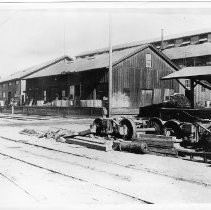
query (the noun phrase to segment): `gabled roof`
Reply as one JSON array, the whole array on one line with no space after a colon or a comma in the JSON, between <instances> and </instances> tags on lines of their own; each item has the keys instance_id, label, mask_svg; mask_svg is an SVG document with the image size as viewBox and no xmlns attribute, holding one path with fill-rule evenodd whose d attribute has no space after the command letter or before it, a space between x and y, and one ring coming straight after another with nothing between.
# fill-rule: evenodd
<instances>
[{"instance_id":1,"label":"gabled roof","mask_svg":"<svg viewBox=\"0 0 211 210\"><path fill-rule=\"evenodd\" d=\"M77 59L71 62L67 63L58 63L57 65L53 65L35 73L30 75L24 78L27 79L42 77L58 75L66 73L70 73L77 72L92 70L97 69L109 68L109 53L103 53L105 54L97 55L92 58L85 58ZM114 51L112 54L112 62L113 66L125 59L147 48L149 48L164 59L166 62L176 70L178 70L178 67L170 61L170 59L166 57L163 53L157 50L154 46L149 44L146 44L141 46L118 51Z\"/></svg>"},{"instance_id":2,"label":"gabled roof","mask_svg":"<svg viewBox=\"0 0 211 210\"><path fill-rule=\"evenodd\" d=\"M39 71L45 67L48 66L50 66L60 61L65 59L69 60L73 60L70 57L65 55L66 56L62 56L58 58L54 59L51 60L38 65L33 66L33 67L28 68L22 71L19 71L12 74L7 77L0 79L0 83L6 82L14 80L18 80L23 79L23 78L32 74Z\"/></svg>"},{"instance_id":3,"label":"gabled roof","mask_svg":"<svg viewBox=\"0 0 211 210\"><path fill-rule=\"evenodd\" d=\"M25 79L28 79L37 77L41 77L57 75L62 74L65 72L69 73L72 72L77 72L95 69L101 69L109 66L109 55L110 54L106 53L101 55L96 55L95 57L88 59L87 58L81 59L77 59L72 62L66 63L62 63L55 66L55 65L52 66L48 68L44 68L43 70L26 77ZM134 51L134 50L138 48L137 46L136 48L132 48L120 51L116 51L112 53L112 57L113 63L114 63L123 57Z\"/></svg>"},{"instance_id":4,"label":"gabled roof","mask_svg":"<svg viewBox=\"0 0 211 210\"><path fill-rule=\"evenodd\" d=\"M196 45L190 45L182 47L176 47L164 50L163 49L163 53L167 56L172 60L176 59L180 59L184 58L193 57L209 55L211 55L211 43L207 42L209 43L205 43Z\"/></svg>"},{"instance_id":5,"label":"gabled roof","mask_svg":"<svg viewBox=\"0 0 211 210\"><path fill-rule=\"evenodd\" d=\"M178 39L183 37L187 37L195 35L210 33L211 33L211 28L206 28L208 29L202 29L198 30L190 31L184 33L168 35L169 36L164 36L164 41L170 40L173 39ZM161 42L161 37L156 37L158 38L144 40L140 41L136 41L124 44L116 45L113 46L113 50L123 49L133 47L142 45L148 43L152 43ZM83 52L77 55L76 57L78 57L83 56L106 52L110 49L107 47L99 49L87 51L88 52Z\"/></svg>"},{"instance_id":6,"label":"gabled roof","mask_svg":"<svg viewBox=\"0 0 211 210\"><path fill-rule=\"evenodd\" d=\"M196 67L186 67L180 70L181 71L174 72L162 78L162 80L175 79L187 78L188 79L192 78L196 78L198 79L203 77L207 78L209 76L210 78L211 74L211 66L198 66Z\"/></svg>"}]
</instances>

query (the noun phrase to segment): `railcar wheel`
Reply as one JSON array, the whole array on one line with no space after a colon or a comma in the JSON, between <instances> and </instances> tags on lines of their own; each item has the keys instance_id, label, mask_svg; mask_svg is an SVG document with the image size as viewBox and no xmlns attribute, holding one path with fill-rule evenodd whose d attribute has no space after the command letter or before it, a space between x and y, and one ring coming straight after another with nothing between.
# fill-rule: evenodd
<instances>
[{"instance_id":1,"label":"railcar wheel","mask_svg":"<svg viewBox=\"0 0 211 210\"><path fill-rule=\"evenodd\" d=\"M206 131L205 131L200 135L199 136L199 140L196 145L197 145L197 148L201 148L207 152L211 152L211 133L210 133ZM211 131L211 127L210 125L207 129Z\"/></svg>"},{"instance_id":2,"label":"railcar wheel","mask_svg":"<svg viewBox=\"0 0 211 210\"><path fill-rule=\"evenodd\" d=\"M149 127L151 128L155 128L155 134L159 135L163 135L165 134L165 130L163 124L161 120L157 118L153 118L149 120Z\"/></svg>"},{"instance_id":3,"label":"railcar wheel","mask_svg":"<svg viewBox=\"0 0 211 210\"><path fill-rule=\"evenodd\" d=\"M125 118L120 121L120 125L124 127L126 131L124 135L125 140L130 140L136 138L137 133L136 128L135 122L131 119Z\"/></svg>"},{"instance_id":4,"label":"railcar wheel","mask_svg":"<svg viewBox=\"0 0 211 210\"><path fill-rule=\"evenodd\" d=\"M183 137L182 131L180 127L180 122L175 120L169 120L171 121L167 121L164 125L165 131L170 131L170 136L176 136L176 138L180 138L179 139Z\"/></svg>"}]
</instances>

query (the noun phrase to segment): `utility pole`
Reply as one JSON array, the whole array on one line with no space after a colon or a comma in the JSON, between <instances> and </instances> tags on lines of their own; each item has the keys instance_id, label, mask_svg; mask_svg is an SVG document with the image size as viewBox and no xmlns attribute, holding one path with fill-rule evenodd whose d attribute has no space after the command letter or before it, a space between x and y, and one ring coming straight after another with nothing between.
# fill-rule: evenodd
<instances>
[{"instance_id":1,"label":"utility pole","mask_svg":"<svg viewBox=\"0 0 211 210\"><path fill-rule=\"evenodd\" d=\"M65 12L64 10L62 15L63 19L63 54L65 57L66 53L66 45L65 47L66 43L66 31L65 18L66 20L65 16ZM64 61L65 63L65 60Z\"/></svg>"},{"instance_id":2,"label":"utility pole","mask_svg":"<svg viewBox=\"0 0 211 210\"><path fill-rule=\"evenodd\" d=\"M109 94L107 95L109 96L108 101L109 102L108 107L108 117L111 117L112 103L112 20L110 12L109 14L109 72L108 81L109 85L108 90Z\"/></svg>"},{"instance_id":3,"label":"utility pole","mask_svg":"<svg viewBox=\"0 0 211 210\"><path fill-rule=\"evenodd\" d=\"M161 50L163 50L163 31L165 30L161 29Z\"/></svg>"}]
</instances>

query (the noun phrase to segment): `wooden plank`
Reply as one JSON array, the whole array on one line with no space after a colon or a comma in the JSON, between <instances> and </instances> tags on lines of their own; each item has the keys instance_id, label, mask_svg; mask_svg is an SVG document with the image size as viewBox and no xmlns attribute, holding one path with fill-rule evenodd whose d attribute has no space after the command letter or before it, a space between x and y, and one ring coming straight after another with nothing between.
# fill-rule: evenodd
<instances>
[{"instance_id":1,"label":"wooden plank","mask_svg":"<svg viewBox=\"0 0 211 210\"><path fill-rule=\"evenodd\" d=\"M104 151L107 151L105 152L113 150L112 147L113 143L112 141L108 142L110 143L102 144L91 142L86 141L74 138L67 138L65 142L70 144L74 144L87 147L88 148Z\"/></svg>"},{"instance_id":2,"label":"wooden plank","mask_svg":"<svg viewBox=\"0 0 211 210\"><path fill-rule=\"evenodd\" d=\"M180 139L176 139L175 137L171 136L158 135L152 134L141 134L134 140L147 140L162 141L167 141L178 142L182 142L182 140Z\"/></svg>"},{"instance_id":3,"label":"wooden plank","mask_svg":"<svg viewBox=\"0 0 211 210\"><path fill-rule=\"evenodd\" d=\"M132 109L134 108L112 108L112 115L138 115L139 113L139 109L137 108Z\"/></svg>"},{"instance_id":4,"label":"wooden plank","mask_svg":"<svg viewBox=\"0 0 211 210\"><path fill-rule=\"evenodd\" d=\"M178 155L177 150L173 148L171 149L157 148L152 147L148 147L150 153L151 152L161 154L170 155L177 156Z\"/></svg>"},{"instance_id":5,"label":"wooden plank","mask_svg":"<svg viewBox=\"0 0 211 210\"><path fill-rule=\"evenodd\" d=\"M82 136L77 136L73 138L75 139L82 140L87 142L91 142L101 144L109 144L111 141L103 139L94 138Z\"/></svg>"}]
</instances>

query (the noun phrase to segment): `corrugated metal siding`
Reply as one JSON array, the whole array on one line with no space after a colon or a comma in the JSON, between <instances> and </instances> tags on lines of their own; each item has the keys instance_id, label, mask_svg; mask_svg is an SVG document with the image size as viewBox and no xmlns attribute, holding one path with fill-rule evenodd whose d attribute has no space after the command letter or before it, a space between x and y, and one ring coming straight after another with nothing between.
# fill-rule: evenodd
<instances>
[{"instance_id":1,"label":"corrugated metal siding","mask_svg":"<svg viewBox=\"0 0 211 210\"><path fill-rule=\"evenodd\" d=\"M152 93L157 95L153 96L152 102L159 102L157 94L159 94L163 101L164 93L164 89L173 89L178 90L178 84L174 82L170 81L161 81L160 78L173 72L174 70L170 65L166 63L163 59L151 50L148 48L124 60L118 64L113 67L113 105L116 107L139 107L141 102L144 105L141 99L141 90L152 90L156 89L156 91ZM152 68L146 68L145 54L150 53L152 56ZM146 98L145 101L150 102Z\"/></svg>"}]
</instances>

